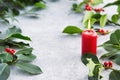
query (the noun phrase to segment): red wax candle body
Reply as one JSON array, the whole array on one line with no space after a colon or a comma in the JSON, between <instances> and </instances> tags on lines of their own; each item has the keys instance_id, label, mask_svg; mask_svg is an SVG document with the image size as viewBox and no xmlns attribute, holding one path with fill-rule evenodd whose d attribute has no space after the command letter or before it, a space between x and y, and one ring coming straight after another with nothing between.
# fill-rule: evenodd
<instances>
[{"instance_id":1,"label":"red wax candle body","mask_svg":"<svg viewBox=\"0 0 120 80\"><path fill-rule=\"evenodd\" d=\"M97 45L97 33L93 30L86 30L82 32L82 55L88 53L94 53L92 54L96 55Z\"/></svg>"}]
</instances>

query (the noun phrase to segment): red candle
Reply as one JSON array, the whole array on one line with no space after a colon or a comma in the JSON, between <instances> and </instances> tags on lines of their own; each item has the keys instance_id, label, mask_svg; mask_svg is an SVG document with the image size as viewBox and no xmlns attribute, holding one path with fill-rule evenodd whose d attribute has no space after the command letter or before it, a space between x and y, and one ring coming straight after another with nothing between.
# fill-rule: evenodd
<instances>
[{"instance_id":1,"label":"red candle","mask_svg":"<svg viewBox=\"0 0 120 80\"><path fill-rule=\"evenodd\" d=\"M82 32L82 55L88 53L94 53L92 54L96 55L97 45L97 33L93 30L86 30Z\"/></svg>"}]
</instances>

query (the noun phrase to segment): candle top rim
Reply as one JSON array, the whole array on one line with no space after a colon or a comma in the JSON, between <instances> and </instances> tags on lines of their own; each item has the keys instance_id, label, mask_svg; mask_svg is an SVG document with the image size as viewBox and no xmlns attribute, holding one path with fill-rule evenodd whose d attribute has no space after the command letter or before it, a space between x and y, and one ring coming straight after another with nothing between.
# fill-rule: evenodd
<instances>
[{"instance_id":1,"label":"candle top rim","mask_svg":"<svg viewBox=\"0 0 120 80\"><path fill-rule=\"evenodd\" d=\"M91 36L97 36L97 34L94 30L90 29L91 30L86 29L88 30L85 30L81 33L83 34Z\"/></svg>"}]
</instances>

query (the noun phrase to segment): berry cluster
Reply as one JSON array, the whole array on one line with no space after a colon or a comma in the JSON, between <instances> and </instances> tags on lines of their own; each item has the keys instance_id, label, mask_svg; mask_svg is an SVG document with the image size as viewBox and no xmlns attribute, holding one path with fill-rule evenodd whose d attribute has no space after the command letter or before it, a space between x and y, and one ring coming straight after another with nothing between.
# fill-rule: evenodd
<instances>
[{"instance_id":1,"label":"berry cluster","mask_svg":"<svg viewBox=\"0 0 120 80\"><path fill-rule=\"evenodd\" d=\"M109 33L109 31L107 30L101 29L97 29L99 30L95 31L102 35L105 35Z\"/></svg>"},{"instance_id":2,"label":"berry cluster","mask_svg":"<svg viewBox=\"0 0 120 80\"><path fill-rule=\"evenodd\" d=\"M105 61L104 64L105 69L112 68L113 66L113 65L112 61Z\"/></svg>"},{"instance_id":3,"label":"berry cluster","mask_svg":"<svg viewBox=\"0 0 120 80\"><path fill-rule=\"evenodd\" d=\"M14 49L6 48L5 47L5 51L11 54L12 55L14 55L16 51Z\"/></svg>"},{"instance_id":4,"label":"berry cluster","mask_svg":"<svg viewBox=\"0 0 120 80\"><path fill-rule=\"evenodd\" d=\"M85 10L90 11L92 10L92 7L88 4L86 4L85 9Z\"/></svg>"},{"instance_id":5,"label":"berry cluster","mask_svg":"<svg viewBox=\"0 0 120 80\"><path fill-rule=\"evenodd\" d=\"M103 8L94 8L94 9L88 4L85 5L85 10L90 11L94 10L96 12L104 12Z\"/></svg>"},{"instance_id":6,"label":"berry cluster","mask_svg":"<svg viewBox=\"0 0 120 80\"><path fill-rule=\"evenodd\" d=\"M95 8L94 11L97 12L104 12L103 8Z\"/></svg>"}]
</instances>

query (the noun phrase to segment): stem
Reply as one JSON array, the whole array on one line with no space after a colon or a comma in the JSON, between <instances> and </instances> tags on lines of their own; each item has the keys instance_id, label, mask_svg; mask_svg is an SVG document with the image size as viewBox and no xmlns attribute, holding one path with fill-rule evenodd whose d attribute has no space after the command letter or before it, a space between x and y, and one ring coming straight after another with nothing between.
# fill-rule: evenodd
<instances>
[{"instance_id":1,"label":"stem","mask_svg":"<svg viewBox=\"0 0 120 80\"><path fill-rule=\"evenodd\" d=\"M118 23L116 23L110 20L108 20L109 23L113 23L115 25L120 26L120 24Z\"/></svg>"}]
</instances>

